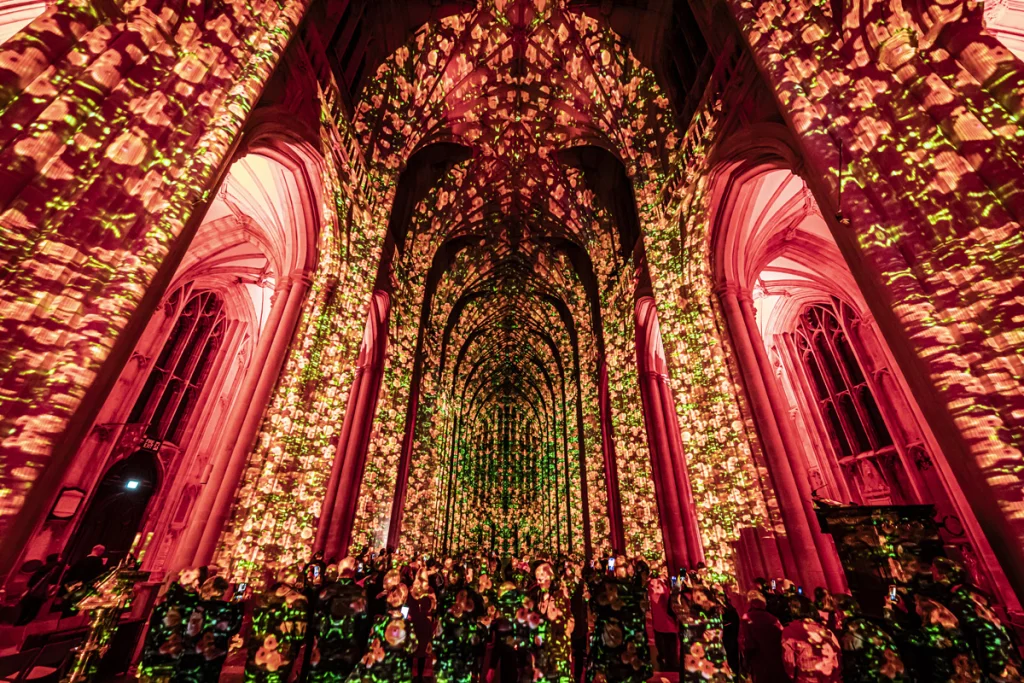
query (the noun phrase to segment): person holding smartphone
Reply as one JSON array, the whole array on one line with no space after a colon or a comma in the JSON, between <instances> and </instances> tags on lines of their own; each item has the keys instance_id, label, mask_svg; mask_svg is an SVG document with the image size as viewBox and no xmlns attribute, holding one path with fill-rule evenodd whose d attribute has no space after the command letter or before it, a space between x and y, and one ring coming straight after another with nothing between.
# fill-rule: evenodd
<instances>
[{"instance_id":1,"label":"person holding smartphone","mask_svg":"<svg viewBox=\"0 0 1024 683\"><path fill-rule=\"evenodd\" d=\"M370 622L365 589L355 580L356 560L351 557L345 557L336 568L337 577L332 582L331 577L335 572L329 567L325 574L327 580L320 592L319 604L313 623L319 657L311 661L307 683L334 683L347 677L355 667L361 656L368 638Z\"/></svg>"},{"instance_id":2,"label":"person holding smartphone","mask_svg":"<svg viewBox=\"0 0 1024 683\"><path fill-rule=\"evenodd\" d=\"M418 643L408 612L403 613L409 594L409 589L401 580L401 573L397 570L390 570L384 580L387 609L386 613L378 617L371 630L365 655L360 659L348 680L403 683L412 683L412 655L416 651Z\"/></svg>"},{"instance_id":3,"label":"person holding smartphone","mask_svg":"<svg viewBox=\"0 0 1024 683\"><path fill-rule=\"evenodd\" d=\"M670 606L671 592L677 590L679 586L679 576L673 575L668 585L662 577L655 577L648 583L648 596L655 638L655 646L657 651L658 671L663 672L669 672L678 670L679 649L678 627Z\"/></svg>"}]
</instances>

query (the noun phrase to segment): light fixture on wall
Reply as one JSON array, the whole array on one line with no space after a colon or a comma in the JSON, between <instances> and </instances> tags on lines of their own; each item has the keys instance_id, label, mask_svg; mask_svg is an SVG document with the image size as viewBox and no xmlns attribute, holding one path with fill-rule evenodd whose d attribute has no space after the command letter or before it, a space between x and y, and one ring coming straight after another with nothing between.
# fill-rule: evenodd
<instances>
[{"instance_id":1,"label":"light fixture on wall","mask_svg":"<svg viewBox=\"0 0 1024 683\"><path fill-rule=\"evenodd\" d=\"M80 489L67 487L61 490L51 511L49 517L53 519L63 520L70 519L76 515L85 497L85 492Z\"/></svg>"}]
</instances>

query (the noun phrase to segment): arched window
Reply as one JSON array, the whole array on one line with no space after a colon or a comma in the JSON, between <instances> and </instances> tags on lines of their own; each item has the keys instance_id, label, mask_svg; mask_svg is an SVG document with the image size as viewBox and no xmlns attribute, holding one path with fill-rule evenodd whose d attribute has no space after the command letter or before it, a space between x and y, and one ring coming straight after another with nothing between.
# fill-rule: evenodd
<instances>
[{"instance_id":1,"label":"arched window","mask_svg":"<svg viewBox=\"0 0 1024 683\"><path fill-rule=\"evenodd\" d=\"M801 313L793 336L800 363L807 376L807 386L819 411L820 421L851 488L859 493L862 502L899 502L890 500L900 496L898 478L892 475L896 452L892 436L875 399L851 340L848 328L856 319L856 313L846 304L834 298L831 303L810 304Z\"/></svg>"},{"instance_id":2,"label":"arched window","mask_svg":"<svg viewBox=\"0 0 1024 683\"><path fill-rule=\"evenodd\" d=\"M224 336L225 320L223 302L214 292L200 291L187 295L179 289L168 301L168 307L179 312L171 332L162 349L132 410L128 423L147 423L146 437L180 445L217 353Z\"/></svg>"}]
</instances>

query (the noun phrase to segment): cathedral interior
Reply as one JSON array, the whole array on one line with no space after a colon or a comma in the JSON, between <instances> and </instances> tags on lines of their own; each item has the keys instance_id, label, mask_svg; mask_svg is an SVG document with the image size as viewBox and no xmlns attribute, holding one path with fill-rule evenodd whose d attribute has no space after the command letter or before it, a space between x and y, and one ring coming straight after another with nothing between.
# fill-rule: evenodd
<instances>
[{"instance_id":1,"label":"cathedral interior","mask_svg":"<svg viewBox=\"0 0 1024 683\"><path fill-rule=\"evenodd\" d=\"M214 566L231 583L259 589L279 570L371 549L435 557L477 553L590 560L621 554L669 574L699 567L744 591L759 577L787 577L802 586L844 592L860 584L835 520L844 515L922 515L940 547L991 597L1004 623L1024 634L1024 239L1024 4L1015 0L141 0L7 0L0 9L0 604L13 611L36 569L52 554L71 567L102 544L107 567L132 565L139 574L116 636L130 666L162 587L185 568ZM0 624L0 659L88 625L45 609L29 625Z\"/></svg>"}]
</instances>

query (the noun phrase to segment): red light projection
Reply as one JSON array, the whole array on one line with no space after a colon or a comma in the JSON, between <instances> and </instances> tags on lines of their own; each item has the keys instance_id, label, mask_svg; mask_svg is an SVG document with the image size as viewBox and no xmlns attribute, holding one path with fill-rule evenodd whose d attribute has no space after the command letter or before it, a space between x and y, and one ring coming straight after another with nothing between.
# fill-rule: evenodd
<instances>
[{"instance_id":1,"label":"red light projection","mask_svg":"<svg viewBox=\"0 0 1024 683\"><path fill-rule=\"evenodd\" d=\"M107 357L164 259L204 198L306 7L305 1L222 2L210 11L203 3L124 3L121 17L106 16L96 3L79 0L55 4L0 48L0 258L4 272L0 295L0 328L8 342L0 368L0 534L23 505Z\"/></svg>"}]
</instances>

